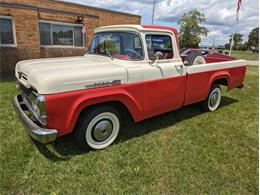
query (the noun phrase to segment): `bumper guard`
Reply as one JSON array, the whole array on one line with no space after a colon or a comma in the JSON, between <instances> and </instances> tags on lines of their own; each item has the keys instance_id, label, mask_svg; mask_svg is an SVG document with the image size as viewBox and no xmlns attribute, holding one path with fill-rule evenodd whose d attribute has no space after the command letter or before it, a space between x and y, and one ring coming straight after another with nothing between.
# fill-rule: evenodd
<instances>
[{"instance_id":1,"label":"bumper guard","mask_svg":"<svg viewBox=\"0 0 260 195\"><path fill-rule=\"evenodd\" d=\"M28 130L28 134L34 139L42 143L46 143L51 142L55 140L58 132L56 129L45 129L39 126L35 123L28 117L24 111L26 107L26 106L22 100L21 95L16 95L18 96L14 96L12 102L13 100L13 105L15 109L18 114L20 119L23 124L27 129Z\"/></svg>"}]
</instances>

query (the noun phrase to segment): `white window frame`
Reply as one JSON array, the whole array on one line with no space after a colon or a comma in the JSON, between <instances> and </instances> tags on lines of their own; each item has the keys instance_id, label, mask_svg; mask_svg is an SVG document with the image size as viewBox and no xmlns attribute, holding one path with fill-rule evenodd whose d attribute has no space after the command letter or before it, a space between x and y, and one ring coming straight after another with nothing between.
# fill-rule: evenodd
<instances>
[{"instance_id":1,"label":"white window frame","mask_svg":"<svg viewBox=\"0 0 260 195\"><path fill-rule=\"evenodd\" d=\"M40 23L46 23L51 24L50 26L51 36L51 42L53 43L52 27L52 23L53 24L69 26L73 26L71 27L78 26L82 27L85 25L81 24L69 23L65 22L61 22L46 20L39 20L39 25L40 27ZM73 35L72 33L73 39L73 45L42 45L40 42L40 47L59 48L86 48L84 47L85 41L85 34L87 33L82 33L83 35L83 45L81 46L75 46L74 43L74 27L73 30ZM40 30L39 28L39 32L40 34Z\"/></svg>"},{"instance_id":2,"label":"white window frame","mask_svg":"<svg viewBox=\"0 0 260 195\"><path fill-rule=\"evenodd\" d=\"M0 18L9 19L11 20L12 24L12 28L13 40L13 44L2 44L0 41L0 47L15 47L17 46L16 42L17 44L16 39L16 34L14 21L12 16L8 16L0 15Z\"/></svg>"},{"instance_id":3,"label":"white window frame","mask_svg":"<svg viewBox=\"0 0 260 195\"><path fill-rule=\"evenodd\" d=\"M147 48L146 39L145 39L147 35L159 35L166 36L170 37L172 44L172 49L173 57L169 59L161 59L157 61L160 62L158 61L162 62L165 62L175 60L179 60L178 58L179 54L177 53L178 49L176 43L175 35L173 33L169 32L155 32L157 33L150 31L146 31L144 34L144 40L147 53L147 57L150 61Z\"/></svg>"}]
</instances>

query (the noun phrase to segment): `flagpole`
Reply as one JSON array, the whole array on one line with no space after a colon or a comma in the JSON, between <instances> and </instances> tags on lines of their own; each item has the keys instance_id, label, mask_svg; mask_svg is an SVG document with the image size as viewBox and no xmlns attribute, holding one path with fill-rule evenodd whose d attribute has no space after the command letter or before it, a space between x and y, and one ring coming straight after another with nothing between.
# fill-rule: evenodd
<instances>
[{"instance_id":1,"label":"flagpole","mask_svg":"<svg viewBox=\"0 0 260 195\"><path fill-rule=\"evenodd\" d=\"M238 0L237 3L236 17L236 21L239 21L239 12L242 2L242 0ZM234 37L234 33L232 33L231 41L230 46L229 57L231 55L233 43L234 39L233 41Z\"/></svg>"},{"instance_id":2,"label":"flagpole","mask_svg":"<svg viewBox=\"0 0 260 195\"><path fill-rule=\"evenodd\" d=\"M153 4L152 17L152 26L154 22L154 18L155 4L155 0L154 0Z\"/></svg>"}]
</instances>

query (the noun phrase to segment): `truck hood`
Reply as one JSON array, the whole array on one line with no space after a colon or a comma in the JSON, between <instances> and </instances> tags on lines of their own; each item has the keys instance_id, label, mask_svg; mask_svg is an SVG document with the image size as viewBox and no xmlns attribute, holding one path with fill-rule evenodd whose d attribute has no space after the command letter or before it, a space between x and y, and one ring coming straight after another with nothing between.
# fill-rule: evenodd
<instances>
[{"instance_id":1,"label":"truck hood","mask_svg":"<svg viewBox=\"0 0 260 195\"><path fill-rule=\"evenodd\" d=\"M85 55L87 56L73 57L51 58L44 59L28 60L21 61L17 63L15 73L16 78L27 88L33 87L40 94L49 94L58 93L89 88L104 86L122 83L126 83L127 79L127 70L123 67L114 63L109 57L93 55Z\"/></svg>"}]
</instances>

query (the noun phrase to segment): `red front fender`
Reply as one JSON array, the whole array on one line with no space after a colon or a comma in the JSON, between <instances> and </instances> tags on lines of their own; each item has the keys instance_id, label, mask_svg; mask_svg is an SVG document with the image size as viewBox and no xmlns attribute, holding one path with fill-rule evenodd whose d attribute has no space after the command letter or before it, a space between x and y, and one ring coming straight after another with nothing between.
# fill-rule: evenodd
<instances>
[{"instance_id":1,"label":"red front fender","mask_svg":"<svg viewBox=\"0 0 260 195\"><path fill-rule=\"evenodd\" d=\"M58 136L61 136L70 133L73 129L80 114L82 110L89 106L102 103L111 102L119 102L123 104L128 110L132 116L135 122L141 120L142 116L142 105L143 100L142 93L138 93L141 95L137 95L136 91L134 96L131 90L125 90L123 86L116 86L110 87L75 91L63 93L58 94L46 95L46 104L47 120L47 124L48 128L54 128L58 130Z\"/></svg>"}]
</instances>

